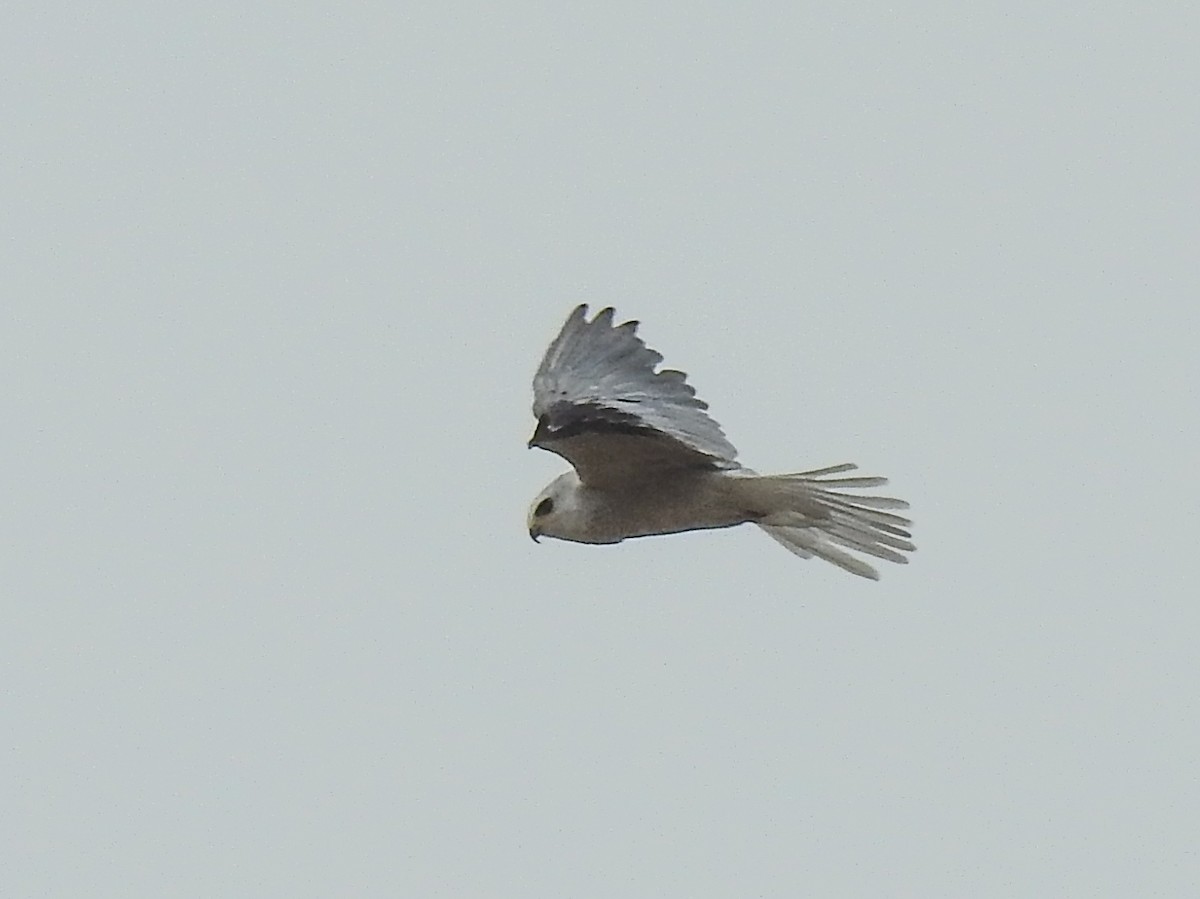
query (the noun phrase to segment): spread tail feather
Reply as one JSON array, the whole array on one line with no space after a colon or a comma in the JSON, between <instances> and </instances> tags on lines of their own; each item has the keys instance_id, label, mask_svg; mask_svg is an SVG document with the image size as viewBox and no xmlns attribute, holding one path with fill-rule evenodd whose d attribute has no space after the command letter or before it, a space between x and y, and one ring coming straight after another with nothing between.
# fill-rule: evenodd
<instances>
[{"instance_id":1,"label":"spread tail feather","mask_svg":"<svg viewBox=\"0 0 1200 899\"><path fill-rule=\"evenodd\" d=\"M766 533L794 554L805 558L818 557L856 575L877 580L880 576L872 566L850 554L847 550L902 564L909 560L902 553L915 551L910 532L911 520L885 510L908 508L908 503L895 498L847 494L841 490L878 487L886 483L885 478L864 476L834 477L856 469L857 465L846 463L812 471L770 476L747 475L740 478L739 493L751 507L762 512L756 522Z\"/></svg>"}]
</instances>

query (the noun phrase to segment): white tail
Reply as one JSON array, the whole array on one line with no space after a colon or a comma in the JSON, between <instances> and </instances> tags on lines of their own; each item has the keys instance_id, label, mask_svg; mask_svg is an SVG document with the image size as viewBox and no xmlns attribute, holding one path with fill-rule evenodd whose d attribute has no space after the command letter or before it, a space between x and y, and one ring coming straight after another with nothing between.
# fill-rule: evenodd
<instances>
[{"instance_id":1,"label":"white tail","mask_svg":"<svg viewBox=\"0 0 1200 899\"><path fill-rule=\"evenodd\" d=\"M812 471L772 476L748 476L745 482L745 494L750 501L759 503L768 511L757 523L770 536L794 554L806 558L817 556L861 577L878 580L879 574L872 566L848 553L847 549L896 563L907 563L908 559L900 553L915 551L910 532L911 520L883 510L908 508L908 503L895 498L846 494L841 490L879 487L887 483L885 478L864 476L833 477L856 469L857 465L846 463Z\"/></svg>"}]
</instances>

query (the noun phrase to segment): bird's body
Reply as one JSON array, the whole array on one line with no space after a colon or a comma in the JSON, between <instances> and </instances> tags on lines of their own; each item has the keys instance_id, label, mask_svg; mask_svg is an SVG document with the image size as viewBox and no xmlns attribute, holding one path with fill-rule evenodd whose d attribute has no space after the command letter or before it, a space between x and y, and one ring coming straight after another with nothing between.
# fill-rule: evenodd
<instances>
[{"instance_id":1,"label":"bird's body","mask_svg":"<svg viewBox=\"0 0 1200 899\"><path fill-rule=\"evenodd\" d=\"M627 538L670 534L693 530L729 527L755 520L753 511L741 508L733 496L730 479L717 470L691 469L664 474L649 483L635 481L626 486L587 486L573 470L561 475L543 494L554 498L554 507L558 512L555 525L538 533L578 542L600 544L615 543Z\"/></svg>"},{"instance_id":2,"label":"bird's body","mask_svg":"<svg viewBox=\"0 0 1200 899\"><path fill-rule=\"evenodd\" d=\"M534 381L537 428L529 444L559 453L574 467L553 481L532 503L528 522L530 534L592 544L616 543L628 538L756 524L796 555L821 557L855 574L877 579L875 569L846 551L852 550L896 562L908 561L901 553L912 550L908 520L885 510L906 508L906 502L890 498L847 494L841 491L882 485L884 478L841 475L856 469L852 463L788 475L761 476L735 462L736 452L679 371L655 371L662 358L635 335L636 321L612 327L613 309L605 309L588 322L585 305L576 308L548 350Z\"/></svg>"}]
</instances>

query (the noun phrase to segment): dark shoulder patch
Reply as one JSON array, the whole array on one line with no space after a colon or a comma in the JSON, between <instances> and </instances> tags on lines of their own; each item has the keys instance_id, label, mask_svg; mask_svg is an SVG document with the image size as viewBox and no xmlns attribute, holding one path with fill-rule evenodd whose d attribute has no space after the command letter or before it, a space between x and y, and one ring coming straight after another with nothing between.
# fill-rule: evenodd
<instances>
[{"instance_id":1,"label":"dark shoulder patch","mask_svg":"<svg viewBox=\"0 0 1200 899\"><path fill-rule=\"evenodd\" d=\"M578 403L560 402L554 404L539 419L534 433L529 442L533 445L590 433L614 433L650 436L660 433L644 425L636 415L593 403Z\"/></svg>"}]
</instances>

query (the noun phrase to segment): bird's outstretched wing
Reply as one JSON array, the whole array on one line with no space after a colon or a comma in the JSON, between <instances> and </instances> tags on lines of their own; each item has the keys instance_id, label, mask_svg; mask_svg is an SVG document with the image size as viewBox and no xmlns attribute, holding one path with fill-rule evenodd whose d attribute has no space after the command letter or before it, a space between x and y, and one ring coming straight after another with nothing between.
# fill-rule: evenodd
<instances>
[{"instance_id":1,"label":"bird's outstretched wing","mask_svg":"<svg viewBox=\"0 0 1200 899\"><path fill-rule=\"evenodd\" d=\"M606 308L587 321L587 305L575 308L548 349L534 380L534 414L539 423L529 444L560 454L572 464L584 484L599 485L654 477L679 468L737 468L735 448L727 441L719 425L705 413L708 405L697 398L682 372L671 370L654 371L663 358L637 337L635 320L613 327L614 309Z\"/></svg>"}]
</instances>

